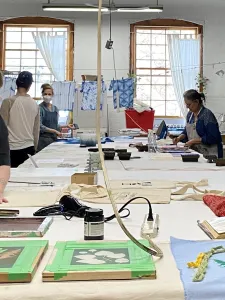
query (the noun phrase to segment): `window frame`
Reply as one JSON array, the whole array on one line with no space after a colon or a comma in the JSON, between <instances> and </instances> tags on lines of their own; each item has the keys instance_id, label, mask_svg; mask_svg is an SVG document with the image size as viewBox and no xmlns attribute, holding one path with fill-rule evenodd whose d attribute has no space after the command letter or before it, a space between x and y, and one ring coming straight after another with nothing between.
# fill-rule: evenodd
<instances>
[{"instance_id":1,"label":"window frame","mask_svg":"<svg viewBox=\"0 0 225 300\"><path fill-rule=\"evenodd\" d=\"M199 72L202 76L203 72L203 26L198 24L186 21L181 20L165 19L155 19L151 20L147 20L138 22L130 25L130 74L136 74L136 64L137 58L136 60L136 55L137 37L136 39L137 30L144 29L153 29L154 31L154 28L158 30L163 29L161 30L170 29L176 29L176 28L180 30L196 29L197 34L200 38L200 68ZM171 118L169 119L178 118L184 118L180 116L160 116L156 115L157 118ZM151 67L146 69L151 70Z\"/></svg>"},{"instance_id":2,"label":"window frame","mask_svg":"<svg viewBox=\"0 0 225 300\"><path fill-rule=\"evenodd\" d=\"M0 69L4 69L5 64L6 40L5 36L6 32L5 28L8 27L23 27L23 28L27 27L31 28L34 27L63 27L67 28L67 51L66 68L67 66L66 75L66 80L72 81L74 78L74 23L58 19L45 17L23 17L19 18L14 18L1 22L0 23L0 49L3 51L0 51ZM28 51L30 50L25 50Z\"/></svg>"}]
</instances>

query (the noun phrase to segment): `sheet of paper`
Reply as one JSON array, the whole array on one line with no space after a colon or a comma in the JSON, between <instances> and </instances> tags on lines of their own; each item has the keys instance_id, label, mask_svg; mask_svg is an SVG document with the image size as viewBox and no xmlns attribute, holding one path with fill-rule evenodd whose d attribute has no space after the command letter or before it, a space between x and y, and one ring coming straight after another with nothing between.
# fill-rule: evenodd
<instances>
[{"instance_id":1,"label":"sheet of paper","mask_svg":"<svg viewBox=\"0 0 225 300\"><path fill-rule=\"evenodd\" d=\"M213 220L207 221L211 226L214 230L215 230L220 234L225 232L225 217L219 217L221 218L217 218Z\"/></svg>"}]
</instances>

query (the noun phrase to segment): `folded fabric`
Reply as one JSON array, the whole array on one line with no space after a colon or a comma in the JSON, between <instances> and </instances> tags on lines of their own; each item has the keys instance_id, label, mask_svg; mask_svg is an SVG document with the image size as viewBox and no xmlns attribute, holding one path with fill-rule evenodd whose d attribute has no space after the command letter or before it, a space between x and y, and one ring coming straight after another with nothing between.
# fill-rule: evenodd
<instances>
[{"instance_id":1,"label":"folded fabric","mask_svg":"<svg viewBox=\"0 0 225 300\"><path fill-rule=\"evenodd\" d=\"M170 189L156 189L142 190L134 189L130 188L129 190L119 189L113 189L111 190L114 200L119 204L123 204L133 198L140 197L142 199L138 199L134 202L135 204L142 203L146 203L143 197L148 199L152 204L155 203L166 204L170 203L170 197L171 193ZM95 185L91 186L92 185L78 184L72 184L70 185L66 185L62 190L58 197L57 201L59 201L63 196L68 195L72 196L86 202L106 204L110 203L110 198L109 200L107 189L99 185Z\"/></svg>"},{"instance_id":2,"label":"folded fabric","mask_svg":"<svg viewBox=\"0 0 225 300\"><path fill-rule=\"evenodd\" d=\"M225 198L224 196L210 195L205 195L203 198L204 203L213 211L216 216L220 217L224 217L225 215Z\"/></svg>"},{"instance_id":3,"label":"folded fabric","mask_svg":"<svg viewBox=\"0 0 225 300\"><path fill-rule=\"evenodd\" d=\"M77 198L81 200L86 200L92 198L90 199L97 198L103 198L108 196L107 191L105 188L99 185L95 185L75 184L75 183L68 186L68 185L63 188L58 198L58 201L62 197L66 195L69 195Z\"/></svg>"},{"instance_id":4,"label":"folded fabric","mask_svg":"<svg viewBox=\"0 0 225 300\"><path fill-rule=\"evenodd\" d=\"M225 247L225 241L194 241L184 240L178 239L171 237L171 250L173 255L176 262L177 267L180 272L180 276L183 284L185 297L186 300L225 300L225 267L225 253L221 253L213 255L210 259L206 271L205 276L203 280L199 282L193 282L193 279L197 271L191 268L188 268L187 263L190 262L195 261L199 254L207 252L216 247Z\"/></svg>"},{"instance_id":5,"label":"folded fabric","mask_svg":"<svg viewBox=\"0 0 225 300\"><path fill-rule=\"evenodd\" d=\"M187 184L187 185L176 191L171 194L171 199L174 200L180 201L181 200L193 200L202 201L204 196L207 195L218 195L222 196L225 195L225 192L220 190L201 190L198 188L196 187L199 185L195 184ZM194 193L185 193L190 189L192 189Z\"/></svg>"}]
</instances>

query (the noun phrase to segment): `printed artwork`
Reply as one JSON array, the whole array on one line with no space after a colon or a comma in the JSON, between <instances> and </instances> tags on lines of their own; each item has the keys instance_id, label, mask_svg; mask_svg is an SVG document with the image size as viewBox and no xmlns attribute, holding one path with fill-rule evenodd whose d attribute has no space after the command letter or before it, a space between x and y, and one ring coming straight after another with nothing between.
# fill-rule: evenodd
<instances>
[{"instance_id":1,"label":"printed artwork","mask_svg":"<svg viewBox=\"0 0 225 300\"><path fill-rule=\"evenodd\" d=\"M42 275L42 280L46 282L57 281L71 281L104 280L129 279L141 278L156 279L156 271L154 261L149 253L142 250L131 241L88 241L84 242L69 241L65 242L57 242L54 248L53 254ZM139 241L145 245L149 245L148 241L144 240Z\"/></svg>"},{"instance_id":2,"label":"printed artwork","mask_svg":"<svg viewBox=\"0 0 225 300\"><path fill-rule=\"evenodd\" d=\"M129 254L127 249L121 248L119 249L102 249L104 250L98 249L99 250L93 249L88 250L86 249L78 249L74 250L74 254L71 261L71 265L87 264L92 265L113 264L129 264L130 262Z\"/></svg>"},{"instance_id":3,"label":"printed artwork","mask_svg":"<svg viewBox=\"0 0 225 300\"><path fill-rule=\"evenodd\" d=\"M26 240L0 240L0 283L20 283L31 282L40 263L48 247L48 241L40 240L32 240L34 241Z\"/></svg>"},{"instance_id":4,"label":"printed artwork","mask_svg":"<svg viewBox=\"0 0 225 300\"><path fill-rule=\"evenodd\" d=\"M11 217L4 220L5 219L0 219L0 239L3 238L31 238L42 237L47 232L53 221L53 218L49 217L35 217L31 218L23 217L22 218L16 217Z\"/></svg>"},{"instance_id":5,"label":"printed artwork","mask_svg":"<svg viewBox=\"0 0 225 300\"><path fill-rule=\"evenodd\" d=\"M25 247L4 247L0 248L0 268L12 268L17 260L19 256L24 248Z\"/></svg>"}]
</instances>

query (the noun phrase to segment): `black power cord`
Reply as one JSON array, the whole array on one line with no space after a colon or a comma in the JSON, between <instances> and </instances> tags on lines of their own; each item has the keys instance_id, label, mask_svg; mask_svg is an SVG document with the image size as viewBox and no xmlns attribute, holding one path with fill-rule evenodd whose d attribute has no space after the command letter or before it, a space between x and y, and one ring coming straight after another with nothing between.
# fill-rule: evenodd
<instances>
[{"instance_id":1,"label":"black power cord","mask_svg":"<svg viewBox=\"0 0 225 300\"><path fill-rule=\"evenodd\" d=\"M128 201L120 208L118 212L120 213L124 211L125 210L127 210L129 213L126 215L120 218L125 218L129 216L130 214L130 210L125 207L130 204L132 202L138 199L142 199L146 200L149 206L148 219L146 220L151 221L153 221L153 216L151 204L149 200L147 198L143 197L136 197L134 198L133 198ZM110 217L105 218L105 223L110 221L114 219L116 217L114 213L113 215L109 216Z\"/></svg>"},{"instance_id":2,"label":"black power cord","mask_svg":"<svg viewBox=\"0 0 225 300\"><path fill-rule=\"evenodd\" d=\"M41 208L32 215L37 216L64 216L66 220L70 220L74 217L80 218L84 218L86 209L87 209L91 208L87 206L82 204L75 198L66 195L61 198L59 202L59 205L55 205ZM127 213L124 215L120 217L122 218L126 218L130 216L130 210L126 207L132 202L138 199L145 199L149 206L148 219L148 221L153 221L153 216L151 204L149 200L147 198L143 197L135 197L126 202L119 210L118 212L121 213L126 211ZM105 218L105 223L109 222L116 218L115 214Z\"/></svg>"}]
</instances>

